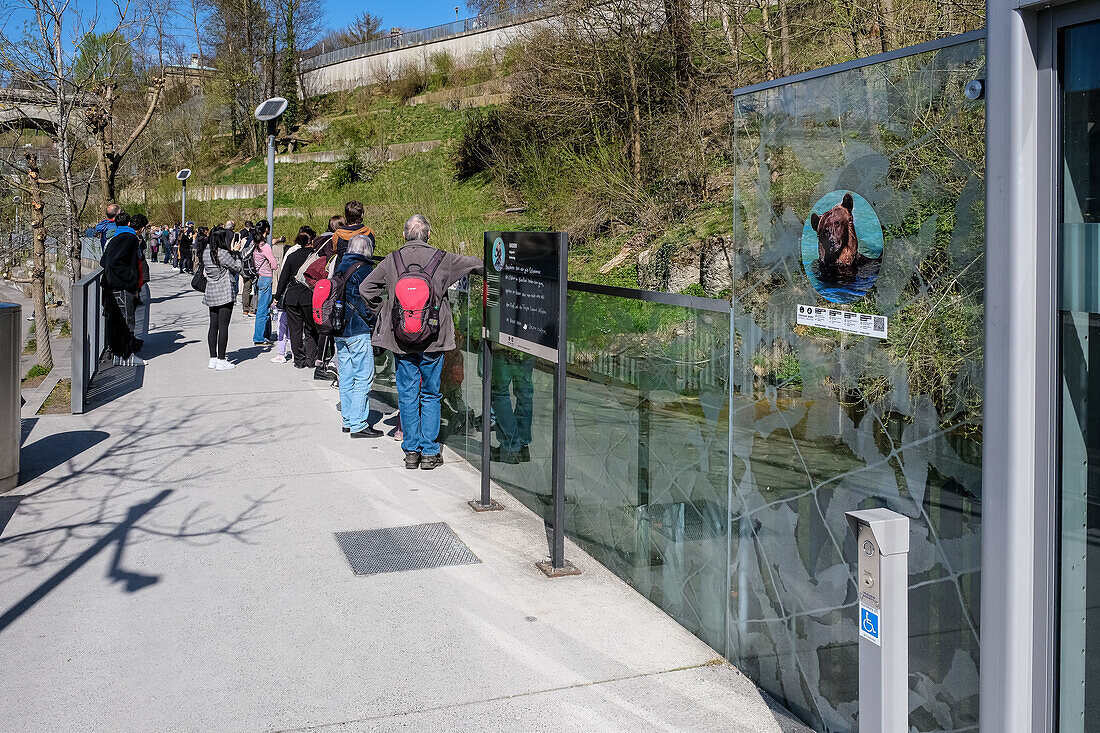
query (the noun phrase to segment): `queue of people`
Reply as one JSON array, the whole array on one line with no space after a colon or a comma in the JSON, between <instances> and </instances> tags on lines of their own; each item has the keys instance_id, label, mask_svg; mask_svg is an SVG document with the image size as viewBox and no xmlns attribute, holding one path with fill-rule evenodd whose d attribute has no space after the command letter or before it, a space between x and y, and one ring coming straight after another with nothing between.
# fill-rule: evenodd
<instances>
[{"instance_id":1,"label":"queue of people","mask_svg":"<svg viewBox=\"0 0 1100 733\"><path fill-rule=\"evenodd\" d=\"M252 345L275 349L271 361L313 370L314 378L338 381L342 430L353 438L377 438L384 434L371 422L370 399L378 350L391 351L395 362L400 422L398 428L406 468L432 470L443 463L440 441L445 354L456 349L454 323L447 295L448 288L469 273L483 273L482 259L445 252L430 245L431 227L424 215L414 215L405 223L402 247L379 261L374 255L376 237L364 220L364 207L359 201L349 201L342 214L331 217L324 233L303 225L280 256L270 247L270 223L263 221L236 229L233 220L209 229L194 224L149 228L149 247L182 274L192 274L192 286L202 291L209 318L207 341L210 369L223 372L237 368L228 356L229 328L237 301L246 317L254 318Z\"/></svg>"}]
</instances>

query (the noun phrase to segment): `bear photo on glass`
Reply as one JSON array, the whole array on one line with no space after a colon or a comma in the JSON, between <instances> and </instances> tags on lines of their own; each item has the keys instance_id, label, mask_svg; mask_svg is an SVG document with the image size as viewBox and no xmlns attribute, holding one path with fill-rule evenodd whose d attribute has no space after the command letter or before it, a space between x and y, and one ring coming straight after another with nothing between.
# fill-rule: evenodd
<instances>
[{"instance_id":1,"label":"bear photo on glass","mask_svg":"<svg viewBox=\"0 0 1100 733\"><path fill-rule=\"evenodd\" d=\"M875 284L883 258L884 244L882 228L874 209L863 197L850 191L832 191L818 200L804 226L801 246L804 269L814 289L828 301L836 303L851 303L868 294Z\"/></svg>"}]
</instances>

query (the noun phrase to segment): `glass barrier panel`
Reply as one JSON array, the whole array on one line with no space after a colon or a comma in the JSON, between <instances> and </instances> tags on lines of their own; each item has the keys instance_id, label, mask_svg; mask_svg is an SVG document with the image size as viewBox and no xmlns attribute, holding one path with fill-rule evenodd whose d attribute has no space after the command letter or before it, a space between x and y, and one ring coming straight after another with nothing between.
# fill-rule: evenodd
<instances>
[{"instance_id":1,"label":"glass barrier panel","mask_svg":"<svg viewBox=\"0 0 1100 733\"><path fill-rule=\"evenodd\" d=\"M568 297L567 482L566 533L585 550L719 652L724 647L726 621L729 409L729 313L716 313L572 290Z\"/></svg>"},{"instance_id":2,"label":"glass barrier panel","mask_svg":"<svg viewBox=\"0 0 1100 733\"><path fill-rule=\"evenodd\" d=\"M916 731L976 730L978 718L979 602L984 289L984 103L964 97L965 83L984 77L984 44L980 40L739 96L736 100L733 273L732 474L728 659L819 731L855 731L858 701L855 542L844 517L845 511L882 506L910 517L910 729ZM843 332L852 320L887 338Z\"/></svg>"}]
</instances>

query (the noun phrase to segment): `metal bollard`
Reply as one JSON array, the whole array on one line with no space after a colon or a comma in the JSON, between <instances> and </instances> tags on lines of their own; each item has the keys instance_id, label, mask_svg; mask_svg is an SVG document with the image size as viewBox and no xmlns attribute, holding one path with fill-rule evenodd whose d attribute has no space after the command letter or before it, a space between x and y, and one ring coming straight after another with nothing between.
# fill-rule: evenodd
<instances>
[{"instance_id":1,"label":"metal bollard","mask_svg":"<svg viewBox=\"0 0 1100 733\"><path fill-rule=\"evenodd\" d=\"M906 733L908 729L908 577L909 519L903 515L884 508L845 512L850 526L857 538L858 566L857 573L859 624L859 733Z\"/></svg>"},{"instance_id":2,"label":"metal bollard","mask_svg":"<svg viewBox=\"0 0 1100 733\"><path fill-rule=\"evenodd\" d=\"M0 303L0 492L6 492L16 487L19 476L19 458L21 433L20 414L20 368L22 311L20 305L9 303Z\"/></svg>"}]
</instances>

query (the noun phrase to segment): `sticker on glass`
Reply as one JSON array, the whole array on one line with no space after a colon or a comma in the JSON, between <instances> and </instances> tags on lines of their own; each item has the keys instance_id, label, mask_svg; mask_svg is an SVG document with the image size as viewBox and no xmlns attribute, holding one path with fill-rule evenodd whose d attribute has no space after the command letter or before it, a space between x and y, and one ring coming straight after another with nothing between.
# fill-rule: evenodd
<instances>
[{"instance_id":1,"label":"sticker on glass","mask_svg":"<svg viewBox=\"0 0 1100 733\"><path fill-rule=\"evenodd\" d=\"M801 304L797 306L796 321L797 325L828 329L841 332L883 339L888 338L888 317L879 315L868 314L810 305Z\"/></svg>"},{"instance_id":2,"label":"sticker on glass","mask_svg":"<svg viewBox=\"0 0 1100 733\"><path fill-rule=\"evenodd\" d=\"M814 289L828 301L836 303L851 303L867 295L875 285L883 258L884 246L883 230L877 215L867 200L858 194L844 189L828 193L817 201L804 225L801 243L801 253L804 269Z\"/></svg>"}]
</instances>

